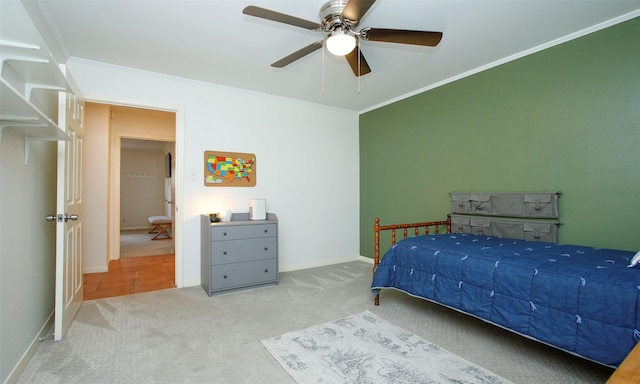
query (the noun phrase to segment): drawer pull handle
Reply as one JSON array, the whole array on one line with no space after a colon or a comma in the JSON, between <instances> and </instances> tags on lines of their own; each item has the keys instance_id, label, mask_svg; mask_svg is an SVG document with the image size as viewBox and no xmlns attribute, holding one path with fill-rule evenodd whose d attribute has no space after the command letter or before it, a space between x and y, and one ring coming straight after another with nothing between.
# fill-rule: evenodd
<instances>
[{"instance_id":1,"label":"drawer pull handle","mask_svg":"<svg viewBox=\"0 0 640 384\"><path fill-rule=\"evenodd\" d=\"M223 255L227 255L227 251L223 251Z\"/></svg>"},{"instance_id":2,"label":"drawer pull handle","mask_svg":"<svg viewBox=\"0 0 640 384\"><path fill-rule=\"evenodd\" d=\"M266 270L263 272L268 273L268 269L264 269Z\"/></svg>"},{"instance_id":3,"label":"drawer pull handle","mask_svg":"<svg viewBox=\"0 0 640 384\"><path fill-rule=\"evenodd\" d=\"M264 233L268 233L268 230L266 229L265 228Z\"/></svg>"},{"instance_id":4,"label":"drawer pull handle","mask_svg":"<svg viewBox=\"0 0 640 384\"><path fill-rule=\"evenodd\" d=\"M227 232L225 232L224 231L223 236L226 236L227 234Z\"/></svg>"},{"instance_id":5,"label":"drawer pull handle","mask_svg":"<svg viewBox=\"0 0 640 384\"><path fill-rule=\"evenodd\" d=\"M264 250L267 251L268 251L268 247L265 247Z\"/></svg>"},{"instance_id":6,"label":"drawer pull handle","mask_svg":"<svg viewBox=\"0 0 640 384\"><path fill-rule=\"evenodd\" d=\"M227 277L227 275L224 275L223 278L226 279Z\"/></svg>"}]
</instances>

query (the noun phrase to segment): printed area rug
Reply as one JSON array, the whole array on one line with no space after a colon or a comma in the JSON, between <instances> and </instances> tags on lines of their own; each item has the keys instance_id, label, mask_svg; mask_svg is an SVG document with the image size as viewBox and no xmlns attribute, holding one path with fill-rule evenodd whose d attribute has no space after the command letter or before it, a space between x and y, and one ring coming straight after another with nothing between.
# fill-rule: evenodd
<instances>
[{"instance_id":1,"label":"printed area rug","mask_svg":"<svg viewBox=\"0 0 640 384\"><path fill-rule=\"evenodd\" d=\"M364 384L391 383L395 384L470 383L508 383L510 382L445 350L411 333L384 320L367 311L362 313L261 341L274 357L299 384L357 383Z\"/></svg>"}]
</instances>

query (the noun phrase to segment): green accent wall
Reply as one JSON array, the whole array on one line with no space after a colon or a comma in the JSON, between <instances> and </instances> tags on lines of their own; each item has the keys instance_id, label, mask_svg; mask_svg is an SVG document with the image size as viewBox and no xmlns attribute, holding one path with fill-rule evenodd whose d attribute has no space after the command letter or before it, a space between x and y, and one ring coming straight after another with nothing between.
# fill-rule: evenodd
<instances>
[{"instance_id":1,"label":"green accent wall","mask_svg":"<svg viewBox=\"0 0 640 384\"><path fill-rule=\"evenodd\" d=\"M561 191L559 241L565 243L638 251L640 247L640 21L639 17L459 80L363 114L360 119L360 251L363 256L373 257L373 225L375 216L384 224L445 219L449 210L449 192L546 192ZM383 243L382 253L389 247Z\"/></svg>"}]
</instances>

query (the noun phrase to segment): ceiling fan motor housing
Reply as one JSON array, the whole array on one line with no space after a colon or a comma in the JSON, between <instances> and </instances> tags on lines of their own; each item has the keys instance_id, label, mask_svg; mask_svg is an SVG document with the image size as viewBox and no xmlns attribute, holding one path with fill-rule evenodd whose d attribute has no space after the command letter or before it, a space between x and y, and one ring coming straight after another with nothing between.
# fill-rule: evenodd
<instances>
[{"instance_id":1,"label":"ceiling fan motor housing","mask_svg":"<svg viewBox=\"0 0 640 384\"><path fill-rule=\"evenodd\" d=\"M342 12L349 0L333 0L324 4L321 8L319 14L321 21L322 19L321 26L322 30L326 32L331 32L338 29L351 32L351 28L357 26L358 20L349 20L342 17Z\"/></svg>"}]
</instances>

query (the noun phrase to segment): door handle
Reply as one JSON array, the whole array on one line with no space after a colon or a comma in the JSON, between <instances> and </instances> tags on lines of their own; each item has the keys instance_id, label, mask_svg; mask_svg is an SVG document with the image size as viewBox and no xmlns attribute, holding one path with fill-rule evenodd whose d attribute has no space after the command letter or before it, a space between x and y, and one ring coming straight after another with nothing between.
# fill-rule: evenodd
<instances>
[{"instance_id":1,"label":"door handle","mask_svg":"<svg viewBox=\"0 0 640 384\"><path fill-rule=\"evenodd\" d=\"M72 215L66 214L62 214L54 215L50 214L50 215L45 216L45 220L49 222L62 222L62 221L66 222L70 220L73 221L77 221L78 219L78 215L76 214L70 214Z\"/></svg>"},{"instance_id":2,"label":"door handle","mask_svg":"<svg viewBox=\"0 0 640 384\"><path fill-rule=\"evenodd\" d=\"M45 216L45 220L49 222L52 222L57 221L58 217L59 216L55 215L50 214L50 215Z\"/></svg>"}]
</instances>

